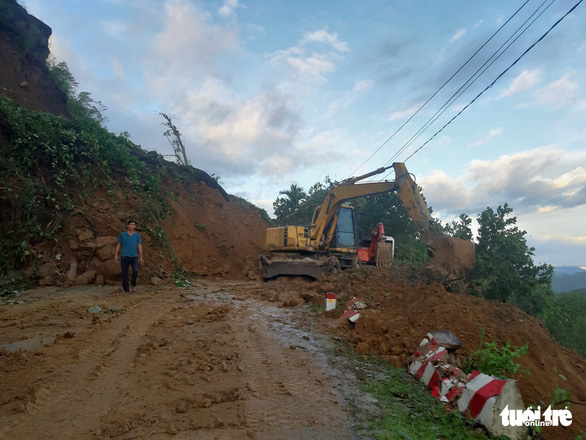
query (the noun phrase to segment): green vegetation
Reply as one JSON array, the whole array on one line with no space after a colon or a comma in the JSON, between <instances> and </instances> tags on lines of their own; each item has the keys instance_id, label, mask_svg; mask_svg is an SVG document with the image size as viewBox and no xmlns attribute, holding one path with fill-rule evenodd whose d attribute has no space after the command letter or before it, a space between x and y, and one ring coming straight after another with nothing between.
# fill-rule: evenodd
<instances>
[{"instance_id":1,"label":"green vegetation","mask_svg":"<svg viewBox=\"0 0 586 440\"><path fill-rule=\"evenodd\" d=\"M535 249L526 245L526 231L521 230L516 226L517 220L512 214L513 210L507 203L495 209L488 207L477 217L479 228L476 246L476 267L470 278L470 294L513 304L529 314L540 318L560 344L578 351L581 355L586 356L586 297L580 292L576 292L555 296L551 288L553 268L550 264L535 265L533 258ZM470 228L471 219L463 213L459 219L444 228L447 233L463 238L472 236Z\"/></svg>"},{"instance_id":2,"label":"green vegetation","mask_svg":"<svg viewBox=\"0 0 586 440\"><path fill-rule=\"evenodd\" d=\"M0 273L12 268L17 269L37 260L40 246L52 239L61 228L67 215L77 210L76 206L83 207L86 198L100 184L112 188L117 177L124 176L130 183L128 190L140 196L142 207L135 215L140 219L141 226L156 240L160 241L173 259L172 251L167 243L160 221L169 212L166 200L161 194L158 170L167 164L160 156L147 154L125 137L112 134L100 126L100 122L89 117L72 120L49 114L32 111L19 107L0 95L0 128L2 132L0 166L0 180L6 184L0 196L0 206L4 214L1 220L1 226L5 232L0 239Z\"/></svg>"},{"instance_id":3,"label":"green vegetation","mask_svg":"<svg viewBox=\"0 0 586 440\"><path fill-rule=\"evenodd\" d=\"M90 93L83 91L78 93L77 88L78 84L64 61L58 62L54 57L50 57L47 61L49 71L59 89L67 95L67 109L70 115L75 119L89 119L95 121L101 125L107 120L102 113L107 109L100 101L96 101L92 98Z\"/></svg>"},{"instance_id":4,"label":"green vegetation","mask_svg":"<svg viewBox=\"0 0 586 440\"><path fill-rule=\"evenodd\" d=\"M415 381L405 373L403 369L389 367L385 372L384 379L374 381L364 387L366 391L376 397L384 410L384 416L372 424L373 438L378 439L402 439L435 440L439 438L460 439L489 439L483 430L476 430L473 422L463 416L456 410L449 411L437 398L433 397L421 382Z\"/></svg>"},{"instance_id":5,"label":"green vegetation","mask_svg":"<svg viewBox=\"0 0 586 440\"><path fill-rule=\"evenodd\" d=\"M504 346L499 346L494 342L483 342L485 334L483 327L480 337L481 348L469 355L466 360L464 371L469 374L472 370L482 371L482 373L495 376L501 378L511 377L519 372L520 366L515 360L528 353L528 345L526 344L520 347L513 347L507 340ZM530 371L526 369L526 374L530 376Z\"/></svg>"},{"instance_id":6,"label":"green vegetation","mask_svg":"<svg viewBox=\"0 0 586 440\"><path fill-rule=\"evenodd\" d=\"M586 357L586 296L578 291L561 294L550 303L548 307L543 313L543 321L554 337L559 343L580 353L581 355Z\"/></svg>"}]
</instances>

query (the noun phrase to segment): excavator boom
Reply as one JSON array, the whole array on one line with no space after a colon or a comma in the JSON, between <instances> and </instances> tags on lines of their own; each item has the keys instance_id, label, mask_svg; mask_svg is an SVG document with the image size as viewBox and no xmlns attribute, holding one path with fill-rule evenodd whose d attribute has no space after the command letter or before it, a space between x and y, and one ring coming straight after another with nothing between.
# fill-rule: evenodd
<instances>
[{"instance_id":1,"label":"excavator boom","mask_svg":"<svg viewBox=\"0 0 586 440\"><path fill-rule=\"evenodd\" d=\"M318 255L330 257L337 250L331 246L336 228L340 226L338 219L343 203L356 198L377 194L396 191L425 242L437 265L449 272L458 276L465 276L474 266L474 250L472 242L445 236L436 226L416 183L407 170L404 163L394 163L389 167L383 167L364 175L348 179L328 192L322 203L314 212L310 229L297 226L288 226L280 228L270 228L267 232L267 249L275 251L288 251L305 252L303 260L309 265L312 256ZM392 167L395 172L395 181L357 183L367 178L384 172ZM268 272L264 269L272 262L264 256L260 259L263 265L263 274ZM280 266L286 266L287 259L280 258ZM356 253L356 249L342 249L347 253ZM291 250L292 238L296 246ZM303 266L297 264L297 270ZM273 267L273 273L278 271Z\"/></svg>"}]
</instances>

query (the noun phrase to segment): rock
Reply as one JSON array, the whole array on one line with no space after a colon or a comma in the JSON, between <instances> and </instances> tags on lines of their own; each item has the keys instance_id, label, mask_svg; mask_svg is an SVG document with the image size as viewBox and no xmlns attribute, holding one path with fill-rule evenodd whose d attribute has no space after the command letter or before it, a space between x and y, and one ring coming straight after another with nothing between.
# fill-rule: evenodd
<instances>
[{"instance_id":1,"label":"rock","mask_svg":"<svg viewBox=\"0 0 586 440\"><path fill-rule=\"evenodd\" d=\"M97 248L100 249L106 246L116 246L118 242L118 238L114 236L101 236L96 238L96 240Z\"/></svg>"},{"instance_id":2,"label":"rock","mask_svg":"<svg viewBox=\"0 0 586 440\"><path fill-rule=\"evenodd\" d=\"M111 259L112 259L115 253L115 247L110 245L103 247L100 249L98 243L98 251L96 252L96 256L97 256L99 260L104 261Z\"/></svg>"},{"instance_id":3,"label":"rock","mask_svg":"<svg viewBox=\"0 0 586 440\"><path fill-rule=\"evenodd\" d=\"M104 283L104 275L102 274L98 274L100 275L97 275L95 282L96 285L103 285Z\"/></svg>"},{"instance_id":4,"label":"rock","mask_svg":"<svg viewBox=\"0 0 586 440\"><path fill-rule=\"evenodd\" d=\"M28 86L28 82L26 81L27 80L23 81L20 83L19 84L20 87L24 88Z\"/></svg>"},{"instance_id":5,"label":"rock","mask_svg":"<svg viewBox=\"0 0 586 440\"><path fill-rule=\"evenodd\" d=\"M75 280L75 284L78 285L86 285L90 284L94 282L96 278L96 272L97 271L93 270L92 271L88 271L78 276Z\"/></svg>"},{"instance_id":6,"label":"rock","mask_svg":"<svg viewBox=\"0 0 586 440\"><path fill-rule=\"evenodd\" d=\"M56 277L51 275L49 275L44 277L39 281L39 285L42 286L53 286L55 283Z\"/></svg>"},{"instance_id":7,"label":"rock","mask_svg":"<svg viewBox=\"0 0 586 440\"><path fill-rule=\"evenodd\" d=\"M95 241L85 241L81 243L79 243L78 248L81 251L93 251L96 249L97 245Z\"/></svg>"},{"instance_id":8,"label":"rock","mask_svg":"<svg viewBox=\"0 0 586 440\"><path fill-rule=\"evenodd\" d=\"M77 276L77 263L76 259L72 259L70 263L69 268L66 274L66 279L70 281L75 281L75 280Z\"/></svg>"},{"instance_id":9,"label":"rock","mask_svg":"<svg viewBox=\"0 0 586 440\"><path fill-rule=\"evenodd\" d=\"M99 272L104 275L105 280L114 281L119 281L121 278L121 267L120 263L113 260L109 260L104 262L99 265Z\"/></svg>"},{"instance_id":10,"label":"rock","mask_svg":"<svg viewBox=\"0 0 586 440\"><path fill-rule=\"evenodd\" d=\"M39 273L42 278L44 278L48 276L52 276L57 274L58 270L57 266L52 262L49 262L42 265L39 270Z\"/></svg>"},{"instance_id":11,"label":"rock","mask_svg":"<svg viewBox=\"0 0 586 440\"><path fill-rule=\"evenodd\" d=\"M91 240L95 237L92 231L87 229L76 229L77 236L79 241L82 242L86 241Z\"/></svg>"},{"instance_id":12,"label":"rock","mask_svg":"<svg viewBox=\"0 0 586 440\"><path fill-rule=\"evenodd\" d=\"M152 277L151 279L151 283L156 286L158 286L162 285L166 283L166 280L163 279L158 277Z\"/></svg>"}]
</instances>

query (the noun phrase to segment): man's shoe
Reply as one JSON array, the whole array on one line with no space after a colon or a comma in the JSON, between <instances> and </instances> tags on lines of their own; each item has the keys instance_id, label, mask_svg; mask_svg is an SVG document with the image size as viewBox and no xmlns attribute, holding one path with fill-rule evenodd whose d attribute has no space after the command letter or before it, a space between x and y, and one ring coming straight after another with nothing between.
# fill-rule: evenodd
<instances>
[{"instance_id":1,"label":"man's shoe","mask_svg":"<svg viewBox=\"0 0 586 440\"><path fill-rule=\"evenodd\" d=\"M130 288L130 292L132 293L136 293L136 286L132 286L131 284Z\"/></svg>"}]
</instances>

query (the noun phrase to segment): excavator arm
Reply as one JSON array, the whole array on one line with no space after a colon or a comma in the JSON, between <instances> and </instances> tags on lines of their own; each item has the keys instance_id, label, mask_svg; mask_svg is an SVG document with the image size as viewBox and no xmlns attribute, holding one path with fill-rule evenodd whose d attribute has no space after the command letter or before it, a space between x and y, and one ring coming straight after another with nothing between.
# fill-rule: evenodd
<instances>
[{"instance_id":1,"label":"excavator arm","mask_svg":"<svg viewBox=\"0 0 586 440\"><path fill-rule=\"evenodd\" d=\"M394 163L388 167L383 167L364 175L349 179L329 191L320 207L316 208L313 218L310 238L319 250L326 250L332 238L337 211L344 202L357 198L392 191L396 191L427 246L430 254L438 265L454 275L463 276L474 268L475 256L473 244L469 241L454 238L445 236L436 226L416 183L409 173L404 163ZM361 180L384 172L392 167L395 172L395 181L389 181L366 183L356 183ZM328 231L328 225L332 225Z\"/></svg>"},{"instance_id":2,"label":"excavator arm","mask_svg":"<svg viewBox=\"0 0 586 440\"><path fill-rule=\"evenodd\" d=\"M321 206L315 210L312 222L311 239L320 248L328 245L332 235L331 231L326 232L327 225L331 224L338 210L343 203L356 198L393 191L397 192L412 219L428 244L434 235L433 228L433 221L425 202L419 191L416 183L408 172L404 163L394 163L389 167L383 167L364 175L346 180L328 192ZM392 167L395 171L396 181L388 181L368 183L356 183L374 175L382 173Z\"/></svg>"}]
</instances>

